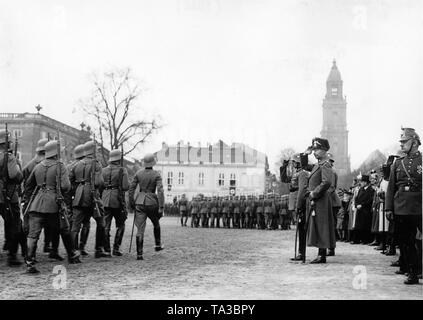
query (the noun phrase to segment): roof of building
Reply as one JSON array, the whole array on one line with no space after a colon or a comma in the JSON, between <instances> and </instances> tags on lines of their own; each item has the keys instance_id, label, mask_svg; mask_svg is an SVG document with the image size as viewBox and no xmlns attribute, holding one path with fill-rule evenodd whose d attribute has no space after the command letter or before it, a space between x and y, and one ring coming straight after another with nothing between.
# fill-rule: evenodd
<instances>
[{"instance_id":1,"label":"roof of building","mask_svg":"<svg viewBox=\"0 0 423 320\"><path fill-rule=\"evenodd\" d=\"M167 162L172 163L176 163L201 162L205 164L209 163L216 164L247 164L251 165L262 164L266 164L266 155L242 143L233 143L229 145L220 140L213 144L207 144L207 146L203 146L199 143L195 147L188 142L186 145L182 140L175 145L169 145L163 141L162 145L162 149L155 153L159 163Z\"/></svg>"}]
</instances>

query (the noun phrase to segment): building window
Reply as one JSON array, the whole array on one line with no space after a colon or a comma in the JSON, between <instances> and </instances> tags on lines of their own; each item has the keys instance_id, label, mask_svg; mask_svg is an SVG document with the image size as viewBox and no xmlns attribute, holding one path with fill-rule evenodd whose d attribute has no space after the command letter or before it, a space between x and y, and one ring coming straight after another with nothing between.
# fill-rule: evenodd
<instances>
[{"instance_id":1,"label":"building window","mask_svg":"<svg viewBox=\"0 0 423 320\"><path fill-rule=\"evenodd\" d=\"M336 87L331 89L332 96L336 96L338 92L338 90Z\"/></svg>"},{"instance_id":2,"label":"building window","mask_svg":"<svg viewBox=\"0 0 423 320\"><path fill-rule=\"evenodd\" d=\"M183 172L179 172L178 175L178 183L179 185L183 185L184 183L184 174Z\"/></svg>"},{"instance_id":3,"label":"building window","mask_svg":"<svg viewBox=\"0 0 423 320\"><path fill-rule=\"evenodd\" d=\"M12 135L13 133L13 138L17 137L20 138L23 136L23 130L21 129L14 129Z\"/></svg>"},{"instance_id":4,"label":"building window","mask_svg":"<svg viewBox=\"0 0 423 320\"><path fill-rule=\"evenodd\" d=\"M230 186L236 186L236 176L233 172L233 174L230 174Z\"/></svg>"},{"instance_id":5,"label":"building window","mask_svg":"<svg viewBox=\"0 0 423 320\"><path fill-rule=\"evenodd\" d=\"M224 175L225 174L221 173L219 175L218 185L220 186L224 186Z\"/></svg>"},{"instance_id":6,"label":"building window","mask_svg":"<svg viewBox=\"0 0 423 320\"><path fill-rule=\"evenodd\" d=\"M199 185L204 185L204 173L199 173Z\"/></svg>"},{"instance_id":7,"label":"building window","mask_svg":"<svg viewBox=\"0 0 423 320\"><path fill-rule=\"evenodd\" d=\"M167 183L168 185L172 185L173 183L173 172L168 172Z\"/></svg>"}]
</instances>

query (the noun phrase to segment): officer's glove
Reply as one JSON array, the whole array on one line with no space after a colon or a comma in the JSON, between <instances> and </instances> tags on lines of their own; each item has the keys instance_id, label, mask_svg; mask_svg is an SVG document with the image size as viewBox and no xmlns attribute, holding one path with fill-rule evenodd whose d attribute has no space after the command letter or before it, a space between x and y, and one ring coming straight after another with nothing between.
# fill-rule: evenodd
<instances>
[{"instance_id":1,"label":"officer's glove","mask_svg":"<svg viewBox=\"0 0 423 320\"><path fill-rule=\"evenodd\" d=\"M386 217L388 220L389 221L393 221L393 212L391 211L386 211Z\"/></svg>"},{"instance_id":2,"label":"officer's glove","mask_svg":"<svg viewBox=\"0 0 423 320\"><path fill-rule=\"evenodd\" d=\"M160 207L158 211L159 219L162 217L163 217L163 213L164 211L162 206L161 209Z\"/></svg>"}]
</instances>

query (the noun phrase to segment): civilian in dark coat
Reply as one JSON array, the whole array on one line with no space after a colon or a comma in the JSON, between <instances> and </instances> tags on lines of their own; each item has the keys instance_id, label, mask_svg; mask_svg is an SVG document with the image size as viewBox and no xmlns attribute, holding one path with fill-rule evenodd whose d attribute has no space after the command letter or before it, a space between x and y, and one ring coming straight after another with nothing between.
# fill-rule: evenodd
<instances>
[{"instance_id":1,"label":"civilian in dark coat","mask_svg":"<svg viewBox=\"0 0 423 320\"><path fill-rule=\"evenodd\" d=\"M355 204L357 211L356 221L355 226L355 231L356 241L361 241L359 242L368 244L371 240L372 210L372 206L374 194L374 189L370 184L370 180L368 175L362 175L361 187L355 200Z\"/></svg>"}]
</instances>

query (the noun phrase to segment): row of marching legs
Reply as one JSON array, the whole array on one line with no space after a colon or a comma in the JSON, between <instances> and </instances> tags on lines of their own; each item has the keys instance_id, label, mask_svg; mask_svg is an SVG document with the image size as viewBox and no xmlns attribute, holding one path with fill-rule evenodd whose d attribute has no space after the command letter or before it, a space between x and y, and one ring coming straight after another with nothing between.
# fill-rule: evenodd
<instances>
[{"instance_id":1,"label":"row of marching legs","mask_svg":"<svg viewBox=\"0 0 423 320\"><path fill-rule=\"evenodd\" d=\"M205 228L223 228L246 229L277 230L289 230L292 222L292 216L289 212L283 215L267 214L263 214L259 213L254 215L252 214L229 214L225 213L219 214L191 214L190 217L191 218L190 225L192 228L196 228L200 227ZM187 214L181 214L180 219L181 226L187 226L189 215Z\"/></svg>"}]
</instances>

